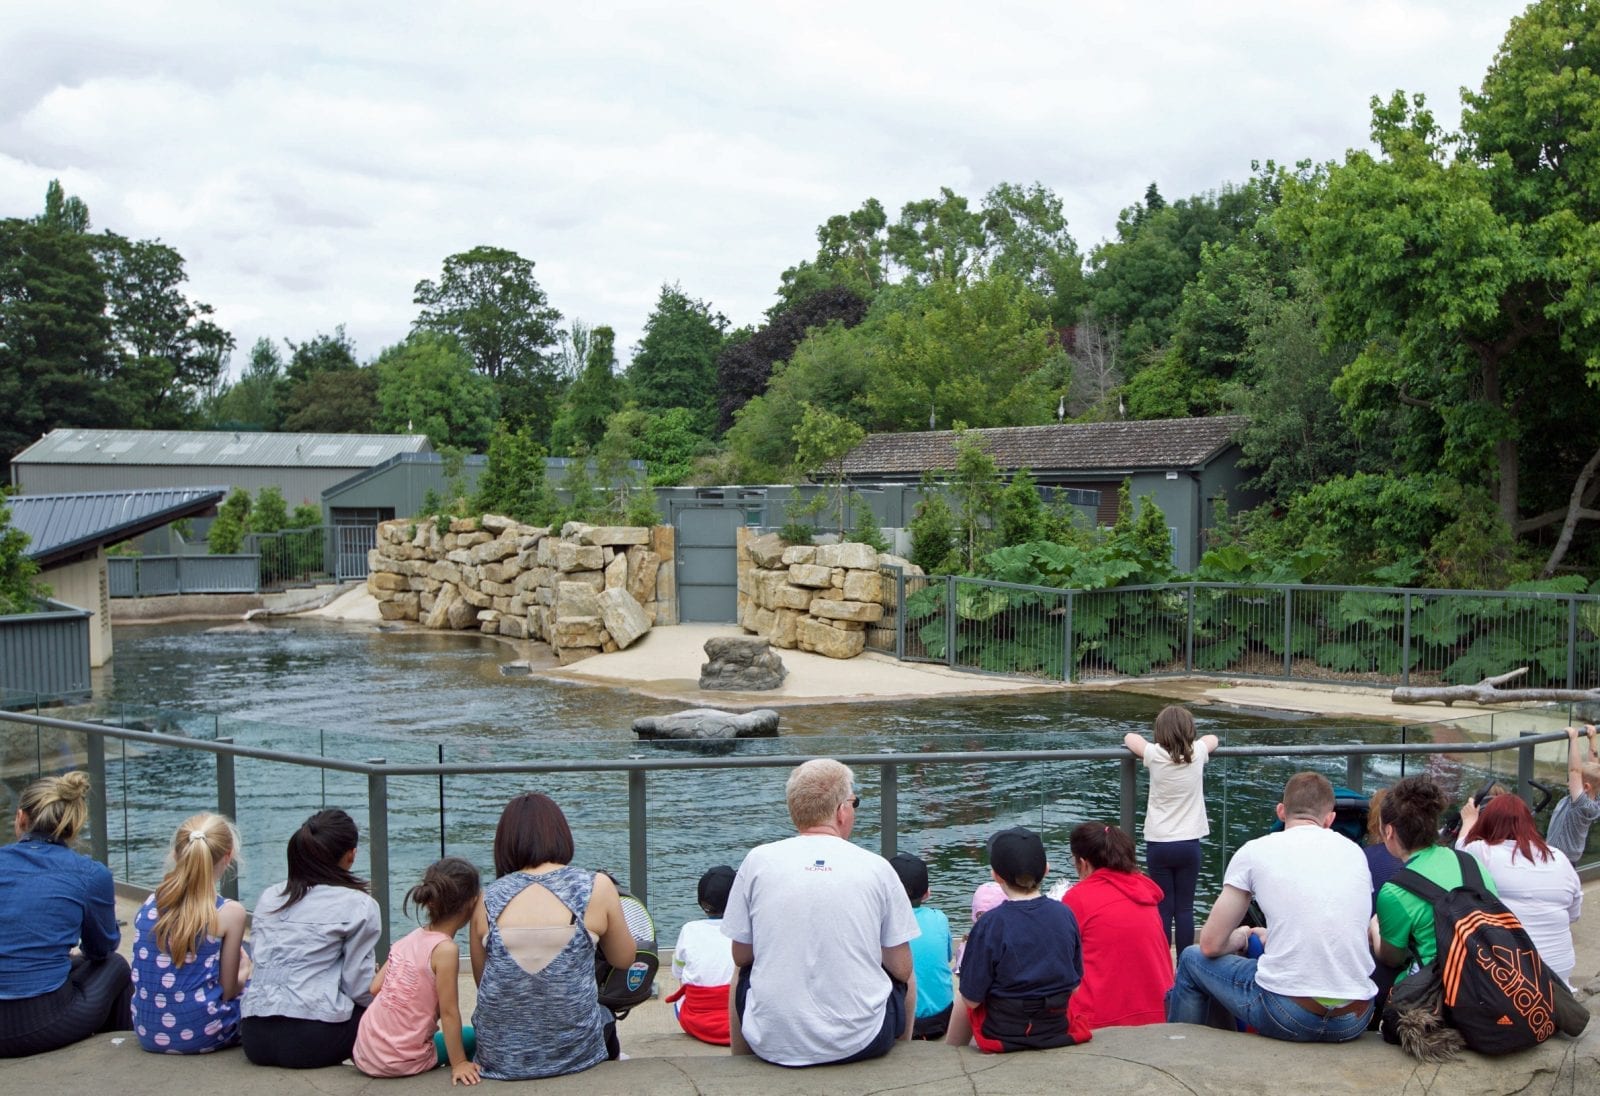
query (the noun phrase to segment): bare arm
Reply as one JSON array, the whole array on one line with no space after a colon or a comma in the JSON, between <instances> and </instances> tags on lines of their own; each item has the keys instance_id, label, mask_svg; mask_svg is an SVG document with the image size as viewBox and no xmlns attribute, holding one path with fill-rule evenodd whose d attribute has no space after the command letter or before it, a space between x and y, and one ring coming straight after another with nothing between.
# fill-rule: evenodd
<instances>
[{"instance_id":1,"label":"bare arm","mask_svg":"<svg viewBox=\"0 0 1600 1096\"><path fill-rule=\"evenodd\" d=\"M1574 799L1581 798L1585 793L1582 771L1583 759L1579 743L1579 733L1577 728L1569 726L1566 730L1569 740L1568 775L1569 796Z\"/></svg>"},{"instance_id":2,"label":"bare arm","mask_svg":"<svg viewBox=\"0 0 1600 1096\"><path fill-rule=\"evenodd\" d=\"M236 999L244 990L249 980L253 967L251 960L244 952L242 944L246 918L244 907L238 902L231 900L224 902L218 914L219 928L221 935L221 984L224 1000Z\"/></svg>"},{"instance_id":3,"label":"bare arm","mask_svg":"<svg viewBox=\"0 0 1600 1096\"><path fill-rule=\"evenodd\" d=\"M485 942L488 931L488 924L486 908L481 894L474 907L469 924L469 955L475 984L481 984L486 957Z\"/></svg>"},{"instance_id":4,"label":"bare arm","mask_svg":"<svg viewBox=\"0 0 1600 1096\"><path fill-rule=\"evenodd\" d=\"M371 982L369 992L375 998L381 991L388 962L384 962L377 970Z\"/></svg>"},{"instance_id":5,"label":"bare arm","mask_svg":"<svg viewBox=\"0 0 1600 1096\"><path fill-rule=\"evenodd\" d=\"M1237 949L1238 944L1234 943L1234 934L1248 912L1251 893L1230 885L1224 885L1223 890L1214 904L1198 938L1198 943L1202 953L1208 957L1215 958Z\"/></svg>"},{"instance_id":6,"label":"bare arm","mask_svg":"<svg viewBox=\"0 0 1600 1096\"><path fill-rule=\"evenodd\" d=\"M437 943L430 956L430 965L434 973L439 1012L439 1025L445 1044L452 1075L452 1086L458 1083L470 1085L479 1083L478 1067L467 1058L464 1047L458 993L459 971L459 953L453 940Z\"/></svg>"},{"instance_id":7,"label":"bare arm","mask_svg":"<svg viewBox=\"0 0 1600 1096\"><path fill-rule=\"evenodd\" d=\"M1217 735L1213 734L1208 734L1201 737L1200 741L1203 746L1208 757L1215 752L1220 743Z\"/></svg>"},{"instance_id":8,"label":"bare arm","mask_svg":"<svg viewBox=\"0 0 1600 1096\"><path fill-rule=\"evenodd\" d=\"M914 969L909 943L902 943L894 946L882 948L882 965L892 978L901 982L910 982Z\"/></svg>"},{"instance_id":9,"label":"bare arm","mask_svg":"<svg viewBox=\"0 0 1600 1096\"><path fill-rule=\"evenodd\" d=\"M736 969L753 965L754 953L752 944L732 940L731 945L732 955Z\"/></svg>"},{"instance_id":10,"label":"bare arm","mask_svg":"<svg viewBox=\"0 0 1600 1096\"><path fill-rule=\"evenodd\" d=\"M633 963L637 955L637 943L626 923L617 889L610 877L602 873L596 873L592 898L585 919L586 927L598 934L600 950L613 967L625 969ZM604 923L597 923L602 917Z\"/></svg>"},{"instance_id":11,"label":"bare arm","mask_svg":"<svg viewBox=\"0 0 1600 1096\"><path fill-rule=\"evenodd\" d=\"M1397 948L1382 939L1378 917L1374 914L1369 923L1369 942L1375 958L1385 966L1398 967L1405 964L1409 954L1404 950Z\"/></svg>"},{"instance_id":12,"label":"bare arm","mask_svg":"<svg viewBox=\"0 0 1600 1096\"><path fill-rule=\"evenodd\" d=\"M1147 740L1137 733L1130 732L1125 735L1123 742L1126 748L1139 758L1143 760L1148 744Z\"/></svg>"}]
</instances>

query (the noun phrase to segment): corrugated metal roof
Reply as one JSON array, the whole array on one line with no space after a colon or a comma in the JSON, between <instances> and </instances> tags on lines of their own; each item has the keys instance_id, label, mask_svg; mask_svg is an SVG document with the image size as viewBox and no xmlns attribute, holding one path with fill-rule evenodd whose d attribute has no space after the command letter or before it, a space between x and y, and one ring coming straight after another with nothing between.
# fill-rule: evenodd
<instances>
[{"instance_id":1,"label":"corrugated metal roof","mask_svg":"<svg viewBox=\"0 0 1600 1096\"><path fill-rule=\"evenodd\" d=\"M230 489L225 486L11 496L6 503L11 512L11 524L30 536L27 555L44 565L100 545L113 544L187 516L197 515L221 503Z\"/></svg>"},{"instance_id":2,"label":"corrugated metal roof","mask_svg":"<svg viewBox=\"0 0 1600 1096\"><path fill-rule=\"evenodd\" d=\"M57 428L12 458L12 464L204 465L222 467L321 467L365 469L399 454L432 451L425 435L305 434L273 433L100 430Z\"/></svg>"},{"instance_id":3,"label":"corrugated metal roof","mask_svg":"<svg viewBox=\"0 0 1600 1096\"><path fill-rule=\"evenodd\" d=\"M977 429L970 431L1003 472L1026 467L1034 472L1115 470L1200 467L1224 449L1247 420L1240 415L1172 420L1150 420ZM870 435L844 459L845 475L919 474L926 470L948 470L954 467L956 452L954 431L938 431Z\"/></svg>"}]
</instances>

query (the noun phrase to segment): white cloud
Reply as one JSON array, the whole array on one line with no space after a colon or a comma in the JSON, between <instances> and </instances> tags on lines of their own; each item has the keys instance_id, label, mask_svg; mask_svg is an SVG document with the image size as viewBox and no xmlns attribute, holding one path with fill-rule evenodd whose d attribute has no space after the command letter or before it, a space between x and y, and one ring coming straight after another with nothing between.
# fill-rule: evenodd
<instances>
[{"instance_id":1,"label":"white cloud","mask_svg":"<svg viewBox=\"0 0 1600 1096\"><path fill-rule=\"evenodd\" d=\"M301 339L344 322L366 356L403 336L415 314L411 289L450 253L487 242L531 257L552 304L568 316L615 326L626 354L663 282L676 281L739 323L758 322L784 268L813 254L816 225L874 195L890 210L948 185L975 200L999 181L1042 182L1061 194L1074 233L1086 250L1111 232L1118 212L1155 180L1170 199L1245 179L1252 159L1333 159L1366 141L1370 95L1423 90L1444 126L1455 124L1458 86L1478 84L1521 0L1374 0L1329 6L1246 0L1203 5L1159 1L1119 6L1001 0L988 3L746 4L429 5L406 0L356 16L337 5L269 3L245 8L185 3L81 5L71 26L43 8L13 8L0 30L0 215L32 214L52 177L87 201L98 226L171 243L187 257L193 295L212 304L245 348L260 335Z\"/></svg>"}]
</instances>

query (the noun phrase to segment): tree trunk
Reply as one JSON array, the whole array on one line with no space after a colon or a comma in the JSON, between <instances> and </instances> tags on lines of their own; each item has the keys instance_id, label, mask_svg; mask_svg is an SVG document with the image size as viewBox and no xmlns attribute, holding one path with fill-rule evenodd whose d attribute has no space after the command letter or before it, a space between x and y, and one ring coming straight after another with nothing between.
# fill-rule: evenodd
<instances>
[{"instance_id":1,"label":"tree trunk","mask_svg":"<svg viewBox=\"0 0 1600 1096\"><path fill-rule=\"evenodd\" d=\"M1541 577L1547 578L1551 577L1567 551L1578 521L1582 517L1600 517L1600 512L1584 509L1583 502L1590 481L1600 467L1600 449L1596 450L1582 470L1570 494L1566 517L1557 541L1550 556L1541 572Z\"/></svg>"},{"instance_id":2,"label":"tree trunk","mask_svg":"<svg viewBox=\"0 0 1600 1096\"><path fill-rule=\"evenodd\" d=\"M1403 704L1441 702L1448 706L1459 700L1481 705L1540 702L1600 702L1600 689L1587 690L1552 688L1499 689L1498 685L1527 673L1527 668L1523 667L1504 674L1484 679L1477 684L1439 687L1398 687L1391 691L1391 702Z\"/></svg>"}]
</instances>

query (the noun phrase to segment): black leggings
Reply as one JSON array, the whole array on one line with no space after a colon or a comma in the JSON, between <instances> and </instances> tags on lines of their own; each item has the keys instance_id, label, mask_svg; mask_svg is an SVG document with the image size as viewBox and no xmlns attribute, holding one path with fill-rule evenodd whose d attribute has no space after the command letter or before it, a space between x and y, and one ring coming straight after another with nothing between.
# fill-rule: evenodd
<instances>
[{"instance_id":1,"label":"black leggings","mask_svg":"<svg viewBox=\"0 0 1600 1096\"><path fill-rule=\"evenodd\" d=\"M1158 905L1164 931L1179 954L1194 942L1194 899L1201 862L1200 840L1193 839L1184 841L1146 843L1146 859L1150 877L1162 888L1163 896Z\"/></svg>"},{"instance_id":2,"label":"black leggings","mask_svg":"<svg viewBox=\"0 0 1600 1096\"><path fill-rule=\"evenodd\" d=\"M249 1017L242 1020L240 1026L243 1050L247 1059L254 1064L294 1069L308 1069L335 1066L350 1058L364 1008L356 1005L349 1020L342 1022L329 1022L285 1016Z\"/></svg>"},{"instance_id":3,"label":"black leggings","mask_svg":"<svg viewBox=\"0 0 1600 1096\"><path fill-rule=\"evenodd\" d=\"M131 980L129 963L119 955L114 953L96 962L74 955L67 980L56 990L32 998L0 1001L0 1058L22 1057L59 1049L97 1033L131 1030Z\"/></svg>"}]
</instances>

